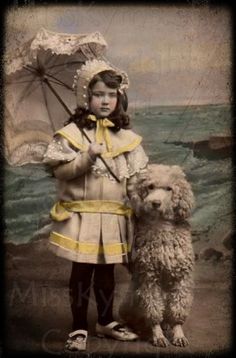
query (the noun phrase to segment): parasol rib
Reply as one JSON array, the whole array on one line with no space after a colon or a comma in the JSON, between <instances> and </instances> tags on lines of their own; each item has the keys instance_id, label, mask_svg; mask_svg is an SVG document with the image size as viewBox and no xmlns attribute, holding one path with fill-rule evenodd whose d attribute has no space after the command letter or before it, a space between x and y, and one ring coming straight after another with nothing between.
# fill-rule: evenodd
<instances>
[{"instance_id":1,"label":"parasol rib","mask_svg":"<svg viewBox=\"0 0 236 358\"><path fill-rule=\"evenodd\" d=\"M46 93L45 87L47 87L44 81L41 81L41 89L45 104L46 109L49 117L50 118L50 122L52 126L53 131L55 132L56 129L54 124L53 117L52 118L51 113L49 109L48 100Z\"/></svg>"},{"instance_id":2,"label":"parasol rib","mask_svg":"<svg viewBox=\"0 0 236 358\"><path fill-rule=\"evenodd\" d=\"M70 90L73 91L71 87L51 74L47 73L46 75L54 80L56 84L61 85L64 87L65 87ZM32 66L28 65L25 68L28 70L33 73L37 73L38 70Z\"/></svg>"}]
</instances>

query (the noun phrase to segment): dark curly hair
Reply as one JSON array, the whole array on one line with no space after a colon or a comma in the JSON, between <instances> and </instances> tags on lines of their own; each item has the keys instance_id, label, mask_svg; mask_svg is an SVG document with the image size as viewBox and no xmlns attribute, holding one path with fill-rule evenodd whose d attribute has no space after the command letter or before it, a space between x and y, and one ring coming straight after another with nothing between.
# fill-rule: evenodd
<instances>
[{"instance_id":1,"label":"dark curly hair","mask_svg":"<svg viewBox=\"0 0 236 358\"><path fill-rule=\"evenodd\" d=\"M101 72L93 77L89 84L88 89L89 100L91 100L93 86L99 81L103 81L108 88L117 89L117 104L115 110L108 116L109 120L113 122L115 126L110 129L114 131L118 131L122 128L123 129L131 129L130 116L126 113L128 106L128 99L126 93L124 92L121 94L118 89L122 80L121 76L117 75L114 71L110 70L106 70ZM74 114L66 121L65 125L69 124L69 123L73 122L80 128L86 128L88 129L95 128L96 123L87 119L88 115L91 113L87 110L81 107L77 107Z\"/></svg>"}]
</instances>

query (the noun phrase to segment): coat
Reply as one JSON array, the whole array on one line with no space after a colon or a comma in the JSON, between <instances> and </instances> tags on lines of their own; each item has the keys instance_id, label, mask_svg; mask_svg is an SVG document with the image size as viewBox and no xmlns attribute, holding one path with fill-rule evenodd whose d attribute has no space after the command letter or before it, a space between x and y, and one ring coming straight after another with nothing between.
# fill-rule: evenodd
<instances>
[{"instance_id":1,"label":"coat","mask_svg":"<svg viewBox=\"0 0 236 358\"><path fill-rule=\"evenodd\" d=\"M52 167L54 175L58 180L58 200L50 212L53 222L53 227L49 239L50 247L55 254L75 262L94 263L127 263L131 252L133 237L132 210L129 203L129 199L133 191L137 173L145 169L148 159L140 143L142 138L130 130L122 129L115 133L108 129L111 147L102 154L108 164L120 179L120 183L116 182L98 157L94 163L87 150L89 144L75 124L71 123L55 133L53 141L49 144L43 160ZM84 130L93 142L96 138L95 129Z\"/></svg>"}]
</instances>

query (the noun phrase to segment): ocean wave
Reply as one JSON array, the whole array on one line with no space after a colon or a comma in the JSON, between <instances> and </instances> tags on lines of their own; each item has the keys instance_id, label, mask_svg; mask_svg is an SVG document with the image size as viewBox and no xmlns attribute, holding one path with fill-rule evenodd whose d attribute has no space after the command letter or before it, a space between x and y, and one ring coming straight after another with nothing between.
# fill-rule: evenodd
<instances>
[{"instance_id":1,"label":"ocean wave","mask_svg":"<svg viewBox=\"0 0 236 358\"><path fill-rule=\"evenodd\" d=\"M191 149L183 146L170 143L176 140L187 141L201 140L207 138L213 133L224 133L228 131L231 125L231 120L230 106L215 105L217 106L195 106L191 108L181 107L157 107L137 110L134 116L134 130L143 137L143 146L150 159L150 163L160 163L172 165L181 165L192 185L196 198L196 206L191 219L194 227L201 231L207 227L218 227L221 223L220 216L230 211L231 200L232 168L229 158L211 161L206 158L197 158ZM5 166L5 187L4 191L6 228L5 239L16 243L30 241L38 227L41 218L48 213L54 202L56 193L55 178L50 177L43 166L38 164L19 167Z\"/></svg>"}]
</instances>

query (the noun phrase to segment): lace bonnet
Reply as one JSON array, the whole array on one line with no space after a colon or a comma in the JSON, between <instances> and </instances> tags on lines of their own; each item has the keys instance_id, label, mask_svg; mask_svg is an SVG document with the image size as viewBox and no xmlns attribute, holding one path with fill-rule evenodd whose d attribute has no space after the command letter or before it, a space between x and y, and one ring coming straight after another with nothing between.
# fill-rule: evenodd
<instances>
[{"instance_id":1,"label":"lace bonnet","mask_svg":"<svg viewBox=\"0 0 236 358\"><path fill-rule=\"evenodd\" d=\"M89 108L88 87L90 82L95 75L106 70L113 70L116 74L121 76L122 80L120 85L119 90L122 93L123 90L128 88L129 84L129 80L127 74L109 63L108 61L93 59L95 60L90 60L85 62L85 64L81 66L81 68L77 70L74 79L73 88L76 94L77 106L87 109Z\"/></svg>"}]
</instances>

